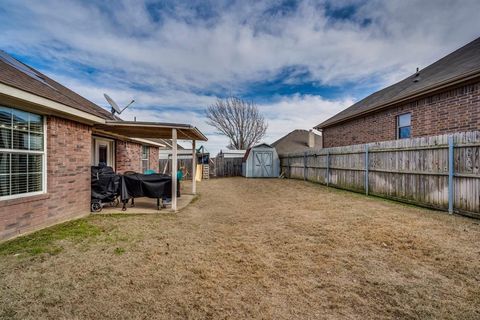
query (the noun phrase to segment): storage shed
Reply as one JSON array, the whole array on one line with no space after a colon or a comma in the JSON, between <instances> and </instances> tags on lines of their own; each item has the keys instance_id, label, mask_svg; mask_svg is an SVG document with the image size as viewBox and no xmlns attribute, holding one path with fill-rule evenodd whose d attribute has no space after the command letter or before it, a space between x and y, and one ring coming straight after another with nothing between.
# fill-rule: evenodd
<instances>
[{"instance_id":1,"label":"storage shed","mask_svg":"<svg viewBox=\"0 0 480 320\"><path fill-rule=\"evenodd\" d=\"M248 149L243 159L242 166L242 175L245 177L254 177L263 178L274 177L278 177L280 172L280 163L278 155L275 148L267 144L261 144Z\"/></svg>"}]
</instances>

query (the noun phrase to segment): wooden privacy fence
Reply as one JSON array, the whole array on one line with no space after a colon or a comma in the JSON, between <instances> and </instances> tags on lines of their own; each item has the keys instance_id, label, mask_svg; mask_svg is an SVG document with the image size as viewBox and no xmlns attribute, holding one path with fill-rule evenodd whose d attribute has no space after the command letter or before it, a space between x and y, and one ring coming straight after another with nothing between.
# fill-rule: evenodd
<instances>
[{"instance_id":1,"label":"wooden privacy fence","mask_svg":"<svg viewBox=\"0 0 480 320\"><path fill-rule=\"evenodd\" d=\"M287 178L302 179L340 188L411 203L480 218L480 131L398 140L342 147L328 148L298 154L284 155L280 156L282 171Z\"/></svg>"},{"instance_id":2,"label":"wooden privacy fence","mask_svg":"<svg viewBox=\"0 0 480 320\"><path fill-rule=\"evenodd\" d=\"M215 171L214 175L217 177L223 177L242 176L242 158L231 158L217 157L213 160L215 160Z\"/></svg>"},{"instance_id":3,"label":"wooden privacy fence","mask_svg":"<svg viewBox=\"0 0 480 320\"><path fill-rule=\"evenodd\" d=\"M177 168L185 167L186 172L186 176L184 176L184 180L191 180L192 178L191 174L192 166L192 159L178 159L178 163ZM171 159L160 159L159 162L159 172L169 174L171 174Z\"/></svg>"}]
</instances>

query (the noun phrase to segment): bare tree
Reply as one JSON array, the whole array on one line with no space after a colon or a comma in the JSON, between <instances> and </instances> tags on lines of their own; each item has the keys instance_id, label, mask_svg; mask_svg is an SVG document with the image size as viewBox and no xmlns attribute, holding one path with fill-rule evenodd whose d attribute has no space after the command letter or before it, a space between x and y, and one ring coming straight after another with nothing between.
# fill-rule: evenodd
<instances>
[{"instance_id":1,"label":"bare tree","mask_svg":"<svg viewBox=\"0 0 480 320\"><path fill-rule=\"evenodd\" d=\"M215 128L230 139L230 143L227 147L231 149L245 150L257 143L265 136L268 125L266 121L259 111L255 103L250 101L246 101L236 97L230 97L225 99L219 99L212 105L208 107L206 111L207 123Z\"/></svg>"}]
</instances>

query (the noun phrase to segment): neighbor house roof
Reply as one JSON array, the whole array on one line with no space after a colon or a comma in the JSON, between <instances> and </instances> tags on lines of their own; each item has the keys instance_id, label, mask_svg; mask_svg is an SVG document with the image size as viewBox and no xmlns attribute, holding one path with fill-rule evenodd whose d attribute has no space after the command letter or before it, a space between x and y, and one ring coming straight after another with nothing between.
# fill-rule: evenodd
<instances>
[{"instance_id":1,"label":"neighbor house roof","mask_svg":"<svg viewBox=\"0 0 480 320\"><path fill-rule=\"evenodd\" d=\"M226 150L219 150L221 151L217 154L217 158L218 156L222 156L224 158L243 158L243 157L246 152L246 150L232 150L228 149Z\"/></svg>"},{"instance_id":2,"label":"neighbor house roof","mask_svg":"<svg viewBox=\"0 0 480 320\"><path fill-rule=\"evenodd\" d=\"M298 129L291 132L274 142L272 146L276 148L278 154L282 154L302 152L308 150L309 131L300 129ZM321 136L316 134L315 135L315 143L314 148L321 148L322 146Z\"/></svg>"},{"instance_id":3,"label":"neighbor house roof","mask_svg":"<svg viewBox=\"0 0 480 320\"><path fill-rule=\"evenodd\" d=\"M115 120L111 113L62 85L35 69L17 60L0 49L0 83L2 83L53 101L99 117L105 119Z\"/></svg>"},{"instance_id":4,"label":"neighbor house roof","mask_svg":"<svg viewBox=\"0 0 480 320\"><path fill-rule=\"evenodd\" d=\"M480 37L416 73L397 83L374 93L318 125L315 128L321 129L365 114L374 111L408 100L419 97L422 95L460 83L480 76Z\"/></svg>"}]
</instances>

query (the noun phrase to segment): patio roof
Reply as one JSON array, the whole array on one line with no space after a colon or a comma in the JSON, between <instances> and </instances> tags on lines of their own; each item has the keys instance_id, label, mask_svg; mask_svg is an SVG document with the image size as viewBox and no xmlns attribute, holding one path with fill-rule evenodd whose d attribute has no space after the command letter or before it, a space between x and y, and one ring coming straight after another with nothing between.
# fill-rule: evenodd
<instances>
[{"instance_id":1,"label":"patio roof","mask_svg":"<svg viewBox=\"0 0 480 320\"><path fill-rule=\"evenodd\" d=\"M106 120L104 124L96 124L94 128L107 132L132 138L139 138L146 139L153 138L172 139L172 132L175 128L177 132L177 138L183 140L191 140L206 141L208 140L200 130L193 126L186 124L165 123L155 122L122 121L110 120Z\"/></svg>"}]
</instances>

